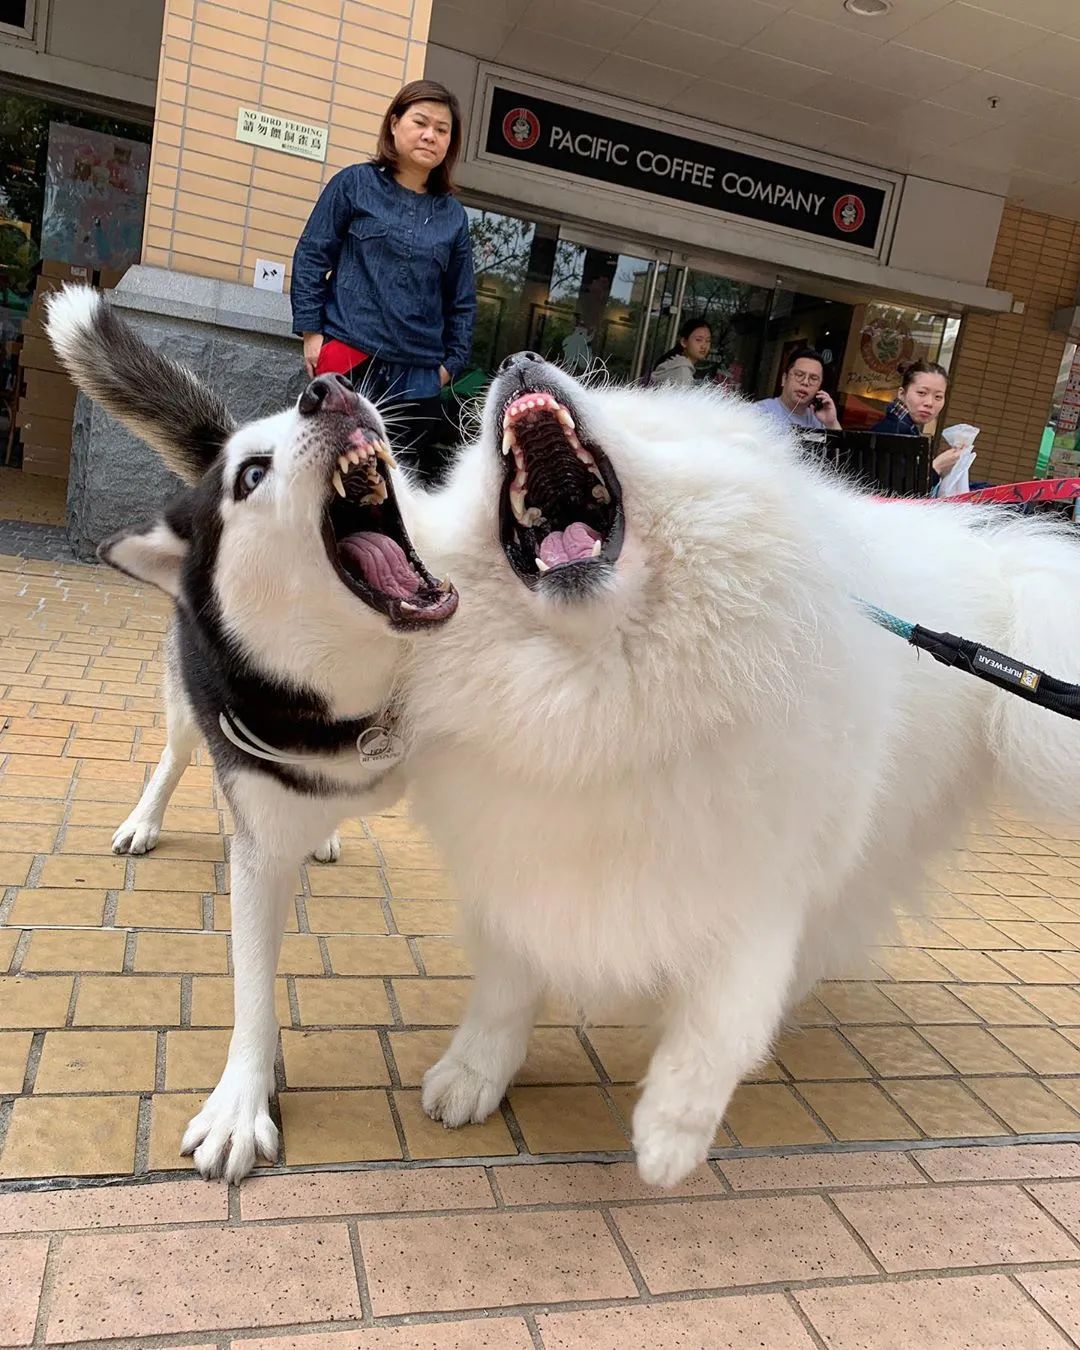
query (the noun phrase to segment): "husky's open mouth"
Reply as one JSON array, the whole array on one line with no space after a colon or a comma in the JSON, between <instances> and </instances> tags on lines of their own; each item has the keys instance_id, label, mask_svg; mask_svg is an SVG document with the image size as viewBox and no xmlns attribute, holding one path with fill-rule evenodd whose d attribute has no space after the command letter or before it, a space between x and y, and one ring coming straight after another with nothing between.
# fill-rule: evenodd
<instances>
[{"instance_id":1,"label":"husky's open mouth","mask_svg":"<svg viewBox=\"0 0 1080 1350\"><path fill-rule=\"evenodd\" d=\"M580 439L572 409L545 390L528 390L514 394L505 404L502 413L502 451L505 466L500 508L501 545L514 571L526 584L552 586L572 592L589 589L589 582L615 563L622 548L623 520L620 484L608 459L599 446Z\"/></svg>"},{"instance_id":2,"label":"husky's open mouth","mask_svg":"<svg viewBox=\"0 0 1080 1350\"><path fill-rule=\"evenodd\" d=\"M404 629L428 626L446 621L456 610L459 596L448 579L440 581L430 574L415 551L402 522L388 468L394 463L385 442L366 427L357 427L348 434L346 446L332 466L323 529L324 540L332 566L350 590L374 610L387 616L395 628Z\"/></svg>"}]
</instances>

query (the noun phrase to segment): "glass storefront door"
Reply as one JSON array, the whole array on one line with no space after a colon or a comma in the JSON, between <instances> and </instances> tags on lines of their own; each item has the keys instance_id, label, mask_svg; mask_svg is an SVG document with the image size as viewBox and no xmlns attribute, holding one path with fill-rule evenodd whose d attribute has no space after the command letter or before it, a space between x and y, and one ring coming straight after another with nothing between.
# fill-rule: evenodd
<instances>
[{"instance_id":1,"label":"glass storefront door","mask_svg":"<svg viewBox=\"0 0 1080 1350\"><path fill-rule=\"evenodd\" d=\"M633 249L549 222L528 220L468 207L477 283L478 313L473 349L474 377L491 376L505 356L522 349L534 350L577 375L600 365L611 379L621 382L634 382L646 367L652 323L670 268L670 254L660 250Z\"/></svg>"}]
</instances>

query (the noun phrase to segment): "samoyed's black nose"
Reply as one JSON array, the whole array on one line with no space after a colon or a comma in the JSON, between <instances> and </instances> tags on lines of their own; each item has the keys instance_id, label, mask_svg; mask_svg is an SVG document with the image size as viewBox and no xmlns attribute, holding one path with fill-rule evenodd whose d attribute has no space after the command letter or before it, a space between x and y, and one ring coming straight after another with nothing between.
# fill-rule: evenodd
<instances>
[{"instance_id":1,"label":"samoyed's black nose","mask_svg":"<svg viewBox=\"0 0 1080 1350\"><path fill-rule=\"evenodd\" d=\"M354 413L359 406L360 399L348 383L337 374L317 376L303 391L298 404L298 410L303 415L311 415L319 412L338 413Z\"/></svg>"},{"instance_id":2,"label":"samoyed's black nose","mask_svg":"<svg viewBox=\"0 0 1080 1350\"><path fill-rule=\"evenodd\" d=\"M526 350L518 352L509 356L503 360L499 368L501 374L517 369L527 369L530 364L543 362L544 358L535 352Z\"/></svg>"}]
</instances>

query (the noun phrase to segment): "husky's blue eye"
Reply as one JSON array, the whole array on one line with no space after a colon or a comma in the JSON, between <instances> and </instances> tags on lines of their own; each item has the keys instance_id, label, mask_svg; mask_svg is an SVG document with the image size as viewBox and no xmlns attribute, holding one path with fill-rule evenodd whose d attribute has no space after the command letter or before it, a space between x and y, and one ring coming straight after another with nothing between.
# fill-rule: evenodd
<instances>
[{"instance_id":1,"label":"husky's blue eye","mask_svg":"<svg viewBox=\"0 0 1080 1350\"><path fill-rule=\"evenodd\" d=\"M252 493L267 474L269 467L266 461L253 461L246 464L240 469L235 486L235 496L237 500L242 500Z\"/></svg>"}]
</instances>

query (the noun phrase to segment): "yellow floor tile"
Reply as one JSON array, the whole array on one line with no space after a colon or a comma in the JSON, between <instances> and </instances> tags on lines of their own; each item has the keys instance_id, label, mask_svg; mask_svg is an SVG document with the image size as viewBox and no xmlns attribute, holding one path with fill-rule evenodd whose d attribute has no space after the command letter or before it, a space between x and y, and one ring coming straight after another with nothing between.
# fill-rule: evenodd
<instances>
[{"instance_id":1,"label":"yellow floor tile","mask_svg":"<svg viewBox=\"0 0 1080 1350\"><path fill-rule=\"evenodd\" d=\"M838 1140L899 1140L919 1137L918 1131L906 1121L876 1083L821 1083L801 1085L800 1091L814 1111Z\"/></svg>"},{"instance_id":2,"label":"yellow floor tile","mask_svg":"<svg viewBox=\"0 0 1080 1350\"><path fill-rule=\"evenodd\" d=\"M225 973L227 969L227 940L225 935L144 931L137 934L134 968L138 973L157 972L169 973L176 972Z\"/></svg>"},{"instance_id":3,"label":"yellow floor tile","mask_svg":"<svg viewBox=\"0 0 1080 1350\"><path fill-rule=\"evenodd\" d=\"M123 887L126 869L126 860L122 858L89 857L68 855L45 858L39 885L43 887L75 888L118 889Z\"/></svg>"},{"instance_id":4,"label":"yellow floor tile","mask_svg":"<svg viewBox=\"0 0 1080 1350\"><path fill-rule=\"evenodd\" d=\"M24 888L17 893L7 922L13 926L25 927L40 926L99 926L103 918L106 899L106 891L58 890Z\"/></svg>"},{"instance_id":5,"label":"yellow floor tile","mask_svg":"<svg viewBox=\"0 0 1080 1350\"><path fill-rule=\"evenodd\" d=\"M406 1087L420 1086L424 1074L442 1055L449 1044L453 1033L450 1027L430 1030L404 1031L390 1030L389 1042L400 1082Z\"/></svg>"},{"instance_id":6,"label":"yellow floor tile","mask_svg":"<svg viewBox=\"0 0 1080 1350\"><path fill-rule=\"evenodd\" d=\"M454 884L448 872L440 871L389 868L386 875L392 897L397 900L454 900L458 898Z\"/></svg>"},{"instance_id":7,"label":"yellow floor tile","mask_svg":"<svg viewBox=\"0 0 1080 1350\"><path fill-rule=\"evenodd\" d=\"M841 1024L881 1024L902 1023L910 1020L897 1006L884 996L875 985L862 983L825 983L817 987L816 996L832 1016Z\"/></svg>"},{"instance_id":8,"label":"yellow floor tile","mask_svg":"<svg viewBox=\"0 0 1080 1350\"><path fill-rule=\"evenodd\" d=\"M27 952L23 959L22 970L27 973L86 972L118 972L123 969L126 934L118 931L40 929L32 932Z\"/></svg>"},{"instance_id":9,"label":"yellow floor tile","mask_svg":"<svg viewBox=\"0 0 1080 1350\"><path fill-rule=\"evenodd\" d=\"M1062 945L1060 938L1043 924L1030 920L1012 922L998 921L994 924L1012 941L1012 946L1035 951L1053 951Z\"/></svg>"},{"instance_id":10,"label":"yellow floor tile","mask_svg":"<svg viewBox=\"0 0 1080 1350\"><path fill-rule=\"evenodd\" d=\"M1015 981L1013 976L984 953L959 950L941 951L935 950L932 954L935 960L946 969L953 980L975 983L1011 983Z\"/></svg>"},{"instance_id":11,"label":"yellow floor tile","mask_svg":"<svg viewBox=\"0 0 1080 1350\"><path fill-rule=\"evenodd\" d=\"M390 906L398 932L407 935L457 935L460 929L460 918L457 905L453 902L437 901L402 901L394 900Z\"/></svg>"},{"instance_id":12,"label":"yellow floor tile","mask_svg":"<svg viewBox=\"0 0 1080 1350\"><path fill-rule=\"evenodd\" d=\"M106 1031L50 1031L45 1035L41 1058L34 1084L34 1095L60 1093L101 1093L150 1091L155 1086L156 1034L149 1031L110 1030Z\"/></svg>"},{"instance_id":13,"label":"yellow floor tile","mask_svg":"<svg viewBox=\"0 0 1080 1350\"><path fill-rule=\"evenodd\" d=\"M39 825L59 825L64 816L64 804L58 801L30 800L20 800L8 797L0 797L0 821L7 824L28 823Z\"/></svg>"},{"instance_id":14,"label":"yellow floor tile","mask_svg":"<svg viewBox=\"0 0 1080 1350\"><path fill-rule=\"evenodd\" d=\"M309 928L314 933L370 934L383 935L388 931L381 903L377 900L353 898L330 898L313 896L306 899L306 909Z\"/></svg>"},{"instance_id":15,"label":"yellow floor tile","mask_svg":"<svg viewBox=\"0 0 1080 1350\"><path fill-rule=\"evenodd\" d=\"M618 1151L628 1148L628 1139L597 1087L579 1086L537 1087L513 1087L509 1093L509 1101L530 1153L554 1153L584 1151Z\"/></svg>"},{"instance_id":16,"label":"yellow floor tile","mask_svg":"<svg viewBox=\"0 0 1080 1350\"><path fill-rule=\"evenodd\" d=\"M286 934L283 940L278 965L278 972L282 974L311 975L322 975L324 971L323 960L318 938L310 935L300 935Z\"/></svg>"},{"instance_id":17,"label":"yellow floor tile","mask_svg":"<svg viewBox=\"0 0 1080 1350\"><path fill-rule=\"evenodd\" d=\"M195 975L192 980L191 1023L192 1027L231 1027L233 1023L233 982L231 978ZM288 1026L292 1022L286 980L279 978L275 982L275 1011L280 1025Z\"/></svg>"},{"instance_id":18,"label":"yellow floor tile","mask_svg":"<svg viewBox=\"0 0 1080 1350\"><path fill-rule=\"evenodd\" d=\"M429 977L424 979L394 979L393 986L403 1019L407 1025L432 1026L456 1025L463 1017L471 989L471 981L466 979L440 978Z\"/></svg>"},{"instance_id":19,"label":"yellow floor tile","mask_svg":"<svg viewBox=\"0 0 1080 1350\"><path fill-rule=\"evenodd\" d=\"M212 906L214 919L213 926L215 931L231 931L231 905L227 895L213 895L212 900ZM299 929L295 905L291 904L286 918L285 933L297 933Z\"/></svg>"},{"instance_id":20,"label":"yellow floor tile","mask_svg":"<svg viewBox=\"0 0 1080 1350\"><path fill-rule=\"evenodd\" d=\"M968 1006L946 989L937 985L922 984L908 985L899 984L882 987L887 997L897 1004L911 1021L921 1023L972 1023L979 1020Z\"/></svg>"},{"instance_id":21,"label":"yellow floor tile","mask_svg":"<svg viewBox=\"0 0 1080 1350\"><path fill-rule=\"evenodd\" d=\"M22 1093L27 1062L32 1041L32 1031L0 1033L0 1093L16 1095Z\"/></svg>"},{"instance_id":22,"label":"yellow floor tile","mask_svg":"<svg viewBox=\"0 0 1080 1350\"><path fill-rule=\"evenodd\" d=\"M951 986L952 992L986 1022L995 1025L1032 1025L1045 1024L1046 1017L1018 996L1011 987L970 985L966 986Z\"/></svg>"},{"instance_id":23,"label":"yellow floor tile","mask_svg":"<svg viewBox=\"0 0 1080 1350\"><path fill-rule=\"evenodd\" d=\"M828 1137L787 1085L779 1084L744 1084L737 1088L725 1114L724 1123L739 1143L746 1147L761 1147L818 1143L827 1141Z\"/></svg>"},{"instance_id":24,"label":"yellow floor tile","mask_svg":"<svg viewBox=\"0 0 1080 1350\"><path fill-rule=\"evenodd\" d=\"M201 895L182 892L124 892L119 895L115 921L118 927L145 928L192 929L201 930L203 922L203 908Z\"/></svg>"},{"instance_id":25,"label":"yellow floor tile","mask_svg":"<svg viewBox=\"0 0 1080 1350\"><path fill-rule=\"evenodd\" d=\"M994 1136L1001 1133L1000 1125L958 1081L925 1080L891 1080L885 1086L886 1091L915 1122L929 1138L956 1138Z\"/></svg>"},{"instance_id":26,"label":"yellow floor tile","mask_svg":"<svg viewBox=\"0 0 1080 1350\"><path fill-rule=\"evenodd\" d=\"M375 1087L389 1085L390 1079L377 1032L371 1031L346 1031L284 1030L281 1037L286 1083L291 1088Z\"/></svg>"},{"instance_id":27,"label":"yellow floor tile","mask_svg":"<svg viewBox=\"0 0 1080 1350\"><path fill-rule=\"evenodd\" d=\"M156 1093L150 1099L150 1132L147 1164L151 1171L192 1170L194 1165L190 1157L180 1155L180 1144L189 1121L198 1113L206 1099L206 1092L189 1092L185 1093Z\"/></svg>"},{"instance_id":28,"label":"yellow floor tile","mask_svg":"<svg viewBox=\"0 0 1080 1350\"><path fill-rule=\"evenodd\" d=\"M106 1097L22 1097L15 1102L0 1162L0 1175L7 1178L81 1176L132 1172L134 1162L139 1100L137 1096L114 1096Z\"/></svg>"},{"instance_id":29,"label":"yellow floor tile","mask_svg":"<svg viewBox=\"0 0 1080 1350\"><path fill-rule=\"evenodd\" d=\"M921 1034L949 1063L960 1074L974 1074L1025 1073L1025 1066L984 1028L977 1026L930 1026L920 1028Z\"/></svg>"},{"instance_id":30,"label":"yellow floor tile","mask_svg":"<svg viewBox=\"0 0 1080 1350\"><path fill-rule=\"evenodd\" d=\"M379 979L347 978L298 978L294 981L302 1026L342 1026L385 1025L393 1022L383 980Z\"/></svg>"},{"instance_id":31,"label":"yellow floor tile","mask_svg":"<svg viewBox=\"0 0 1080 1350\"><path fill-rule=\"evenodd\" d=\"M385 1090L358 1089L349 1091L317 1091L283 1092L279 1097L286 1160L290 1165L394 1159L401 1158L401 1150Z\"/></svg>"},{"instance_id":32,"label":"yellow floor tile","mask_svg":"<svg viewBox=\"0 0 1080 1350\"><path fill-rule=\"evenodd\" d=\"M210 1090L215 1086L225 1066L231 1032L227 1029L213 1030L185 1030L169 1031L166 1036L165 1087L167 1091L199 1089Z\"/></svg>"},{"instance_id":33,"label":"yellow floor tile","mask_svg":"<svg viewBox=\"0 0 1080 1350\"><path fill-rule=\"evenodd\" d=\"M996 958L1000 964L1015 975L1018 980L1024 983L1047 984L1069 984L1074 982L1074 974L1058 961L1043 953L1010 951L997 953Z\"/></svg>"},{"instance_id":34,"label":"yellow floor tile","mask_svg":"<svg viewBox=\"0 0 1080 1350\"><path fill-rule=\"evenodd\" d=\"M472 975L472 963L467 949L453 938L435 937L417 937L416 944L426 974L437 976Z\"/></svg>"},{"instance_id":35,"label":"yellow floor tile","mask_svg":"<svg viewBox=\"0 0 1080 1350\"><path fill-rule=\"evenodd\" d=\"M427 844L399 841L381 841L379 846L386 867L395 870L439 870L445 866L444 861L432 845Z\"/></svg>"},{"instance_id":36,"label":"yellow floor tile","mask_svg":"<svg viewBox=\"0 0 1080 1350\"><path fill-rule=\"evenodd\" d=\"M327 866L310 865L307 869L308 886L312 896L329 897L353 897L382 899L386 893L378 868L373 866L349 866L339 863Z\"/></svg>"},{"instance_id":37,"label":"yellow floor tile","mask_svg":"<svg viewBox=\"0 0 1080 1350\"><path fill-rule=\"evenodd\" d=\"M940 962L927 952L913 948L875 948L872 953L875 964L895 981L940 981L950 978L949 971Z\"/></svg>"},{"instance_id":38,"label":"yellow floor tile","mask_svg":"<svg viewBox=\"0 0 1080 1350\"><path fill-rule=\"evenodd\" d=\"M826 1079L847 1079L866 1078L870 1076L868 1069L849 1048L838 1032L830 1028L818 1028L783 1034L774 1049L774 1056L795 1080Z\"/></svg>"},{"instance_id":39,"label":"yellow floor tile","mask_svg":"<svg viewBox=\"0 0 1080 1350\"><path fill-rule=\"evenodd\" d=\"M432 1121L422 1110L419 1091L397 1090L393 1095L406 1140L409 1155L414 1159L503 1156L516 1154L517 1148L498 1109L482 1124L470 1124L454 1129L448 1129L439 1122Z\"/></svg>"},{"instance_id":40,"label":"yellow floor tile","mask_svg":"<svg viewBox=\"0 0 1080 1350\"><path fill-rule=\"evenodd\" d=\"M1080 1078L1052 1078L1046 1084L1054 1094L1062 1098L1080 1114Z\"/></svg>"},{"instance_id":41,"label":"yellow floor tile","mask_svg":"<svg viewBox=\"0 0 1080 1350\"><path fill-rule=\"evenodd\" d=\"M214 867L212 863L184 861L152 857L135 860L135 890L213 892L217 890Z\"/></svg>"},{"instance_id":42,"label":"yellow floor tile","mask_svg":"<svg viewBox=\"0 0 1080 1350\"><path fill-rule=\"evenodd\" d=\"M932 1050L913 1029L901 1027L870 1027L845 1029L845 1036L881 1077L910 1077L948 1074L949 1066L936 1052Z\"/></svg>"},{"instance_id":43,"label":"yellow floor tile","mask_svg":"<svg viewBox=\"0 0 1080 1350\"><path fill-rule=\"evenodd\" d=\"M1019 991L1024 1000L1032 1004L1040 1011L1058 1025L1080 1025L1080 994L1074 988L1062 986L1042 986L1026 985Z\"/></svg>"},{"instance_id":44,"label":"yellow floor tile","mask_svg":"<svg viewBox=\"0 0 1080 1350\"><path fill-rule=\"evenodd\" d=\"M1043 1075L1080 1073L1080 1048L1071 1044L1055 1030L1049 1027L1003 1027L995 1029L994 1035L1029 1067L1037 1073Z\"/></svg>"},{"instance_id":45,"label":"yellow floor tile","mask_svg":"<svg viewBox=\"0 0 1080 1350\"><path fill-rule=\"evenodd\" d=\"M76 1000L74 1024L78 1026L146 1026L161 1027L178 1026L180 1019L180 981L178 977L125 975L115 976L82 976Z\"/></svg>"},{"instance_id":46,"label":"yellow floor tile","mask_svg":"<svg viewBox=\"0 0 1080 1350\"><path fill-rule=\"evenodd\" d=\"M1074 1132L1080 1129L1080 1115L1073 1111L1056 1095L1034 1078L1014 1077L991 1078L967 1078L967 1086L1013 1131L1019 1133L1034 1133L1063 1131Z\"/></svg>"},{"instance_id":47,"label":"yellow floor tile","mask_svg":"<svg viewBox=\"0 0 1080 1350\"><path fill-rule=\"evenodd\" d=\"M57 826L50 824L18 823L14 824L0 824L0 853L42 853L51 851L57 833Z\"/></svg>"},{"instance_id":48,"label":"yellow floor tile","mask_svg":"<svg viewBox=\"0 0 1080 1350\"><path fill-rule=\"evenodd\" d=\"M26 1028L39 1029L64 1026L73 986L73 976L0 976L0 1028Z\"/></svg>"},{"instance_id":49,"label":"yellow floor tile","mask_svg":"<svg viewBox=\"0 0 1080 1350\"><path fill-rule=\"evenodd\" d=\"M594 1083L598 1081L597 1072L573 1030L569 1028L536 1028L530 1038L525 1062L514 1078L516 1084L565 1084Z\"/></svg>"},{"instance_id":50,"label":"yellow floor tile","mask_svg":"<svg viewBox=\"0 0 1080 1350\"><path fill-rule=\"evenodd\" d=\"M405 937L330 936L325 939L334 974L347 976L398 975L412 975L418 972Z\"/></svg>"}]
</instances>

